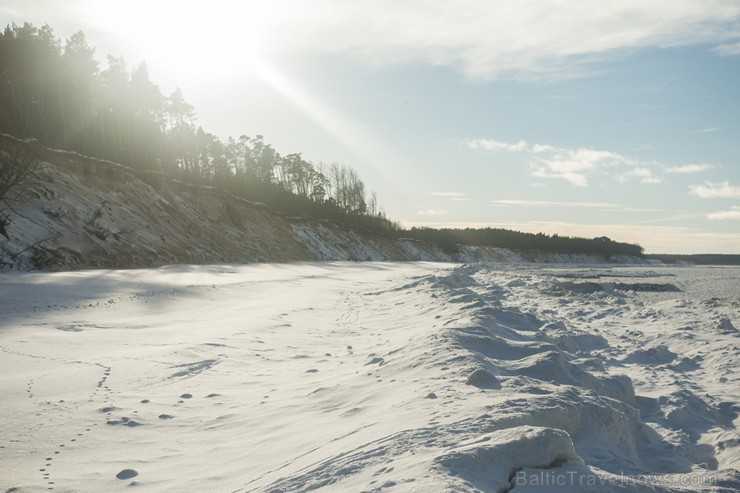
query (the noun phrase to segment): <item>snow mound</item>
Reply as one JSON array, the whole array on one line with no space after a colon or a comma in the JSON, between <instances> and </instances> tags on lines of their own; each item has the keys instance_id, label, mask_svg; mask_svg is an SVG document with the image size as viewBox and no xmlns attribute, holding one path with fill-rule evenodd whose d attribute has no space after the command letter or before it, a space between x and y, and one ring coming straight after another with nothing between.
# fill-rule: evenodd
<instances>
[{"instance_id":1,"label":"snow mound","mask_svg":"<svg viewBox=\"0 0 740 493\"><path fill-rule=\"evenodd\" d=\"M638 349L630 353L624 360L625 362L643 364L641 365L652 364L666 364L672 362L677 358L677 354L669 350L667 346L661 344L653 347L643 348Z\"/></svg>"},{"instance_id":2,"label":"snow mound","mask_svg":"<svg viewBox=\"0 0 740 493\"><path fill-rule=\"evenodd\" d=\"M631 405L634 404L634 391L631 380L627 375L618 375L598 377L578 365L568 361L562 352L556 351L549 351L521 359L509 365L507 369L511 372L545 381L578 386L592 390L602 395L623 401Z\"/></svg>"},{"instance_id":3,"label":"snow mound","mask_svg":"<svg viewBox=\"0 0 740 493\"><path fill-rule=\"evenodd\" d=\"M735 327L730 319L726 317L722 317L718 322L718 329L724 334L737 334L739 330Z\"/></svg>"},{"instance_id":4,"label":"snow mound","mask_svg":"<svg viewBox=\"0 0 740 493\"><path fill-rule=\"evenodd\" d=\"M481 388L501 388L499 380L487 370L480 368L475 370L468 376L466 380L466 384L475 386Z\"/></svg>"},{"instance_id":5,"label":"snow mound","mask_svg":"<svg viewBox=\"0 0 740 493\"><path fill-rule=\"evenodd\" d=\"M478 438L472 443L466 444L449 451L435 459L435 467L446 476L456 478L447 485L463 489L475 488L481 491L507 491L511 486L511 482L515 473L524 467L535 468L550 468L559 467L567 462L577 465L584 463L576 453L573 443L569 435L562 430L543 427L521 426L489 433Z\"/></svg>"},{"instance_id":6,"label":"snow mound","mask_svg":"<svg viewBox=\"0 0 740 493\"><path fill-rule=\"evenodd\" d=\"M540 338L551 342L559 348L566 352L574 354L583 353L589 353L593 351L608 348L609 344L607 340L604 336L597 334L582 332L576 332L568 329L562 321L557 321L545 325L540 329L541 333Z\"/></svg>"}]
</instances>

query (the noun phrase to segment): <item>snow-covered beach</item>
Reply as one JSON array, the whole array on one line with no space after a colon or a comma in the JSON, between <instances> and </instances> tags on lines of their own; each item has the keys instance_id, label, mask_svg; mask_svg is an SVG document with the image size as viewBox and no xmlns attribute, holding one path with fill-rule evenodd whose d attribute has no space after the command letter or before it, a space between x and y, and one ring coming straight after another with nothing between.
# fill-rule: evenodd
<instances>
[{"instance_id":1,"label":"snow-covered beach","mask_svg":"<svg viewBox=\"0 0 740 493\"><path fill-rule=\"evenodd\" d=\"M304 263L164 267L157 269L2 274L0 286L0 491L216 491L220 492L283 491L738 491L740 487L740 349L740 268L502 265L463 265L432 263Z\"/></svg>"}]
</instances>

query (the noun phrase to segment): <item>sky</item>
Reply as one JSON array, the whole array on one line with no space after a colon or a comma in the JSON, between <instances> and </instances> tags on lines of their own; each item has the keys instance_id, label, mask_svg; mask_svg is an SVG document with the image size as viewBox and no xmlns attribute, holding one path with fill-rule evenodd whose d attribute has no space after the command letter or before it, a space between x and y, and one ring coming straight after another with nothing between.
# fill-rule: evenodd
<instances>
[{"instance_id":1,"label":"sky","mask_svg":"<svg viewBox=\"0 0 740 493\"><path fill-rule=\"evenodd\" d=\"M62 41L82 29L104 67L106 55L123 55L130 66L146 61L153 81L167 94L179 86L198 114L197 124L220 137L260 134L282 154L301 153L309 162L352 165L392 219L406 226L459 227L502 227L523 231L586 237L604 236L644 246L647 253L740 253L740 2L736 0L506 1L484 0L272 0L268 1L80 0L4 0L0 7L0 23L49 24Z\"/></svg>"}]
</instances>

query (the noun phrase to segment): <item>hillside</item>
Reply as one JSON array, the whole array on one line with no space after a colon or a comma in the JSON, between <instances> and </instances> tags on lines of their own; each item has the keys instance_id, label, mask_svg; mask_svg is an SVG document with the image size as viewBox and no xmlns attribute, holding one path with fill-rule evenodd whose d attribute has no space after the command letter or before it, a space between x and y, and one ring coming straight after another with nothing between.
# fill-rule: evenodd
<instances>
[{"instance_id":1,"label":"hillside","mask_svg":"<svg viewBox=\"0 0 740 493\"><path fill-rule=\"evenodd\" d=\"M0 268L62 270L85 268L133 268L177 264L308 261L313 260L398 261L420 260L439 261L569 261L598 262L604 260L596 256L551 254L516 253L500 248L462 246L455 252L446 252L434 243L411 239L392 238L350 229L330 222L280 215L261 204L243 200L214 187L198 186L169 178L159 173L135 170L109 161L98 160L74 153L39 147L41 169L33 183L26 186L18 200L12 202L6 238L0 238ZM620 258L621 263L635 259Z\"/></svg>"}]
</instances>

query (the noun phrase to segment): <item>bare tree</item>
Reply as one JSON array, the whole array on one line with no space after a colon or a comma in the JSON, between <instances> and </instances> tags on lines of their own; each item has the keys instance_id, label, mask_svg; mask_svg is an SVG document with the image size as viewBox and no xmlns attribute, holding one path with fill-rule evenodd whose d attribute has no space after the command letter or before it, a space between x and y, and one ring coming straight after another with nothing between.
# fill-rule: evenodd
<instances>
[{"instance_id":1,"label":"bare tree","mask_svg":"<svg viewBox=\"0 0 740 493\"><path fill-rule=\"evenodd\" d=\"M4 207L0 211L0 234L9 239L6 229L10 222L10 216L3 210L9 207L9 203L18 199L24 188L38 171L41 164L38 149L39 144L34 138L25 141L9 145L4 149L0 149L0 205Z\"/></svg>"}]
</instances>

